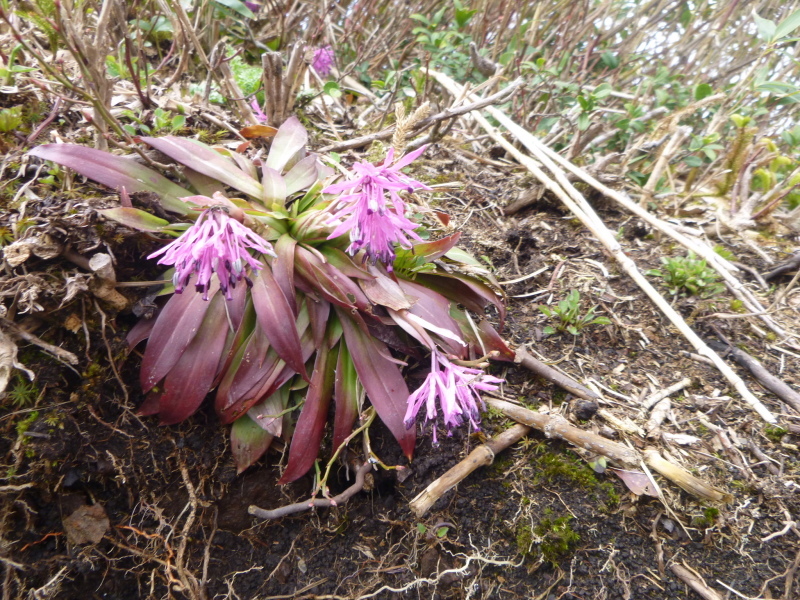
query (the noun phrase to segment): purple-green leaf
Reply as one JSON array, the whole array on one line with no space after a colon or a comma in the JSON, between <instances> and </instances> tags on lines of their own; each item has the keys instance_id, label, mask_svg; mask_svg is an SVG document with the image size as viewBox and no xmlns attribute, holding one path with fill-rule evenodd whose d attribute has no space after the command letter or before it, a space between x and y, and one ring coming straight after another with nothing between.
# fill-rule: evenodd
<instances>
[{"instance_id":1,"label":"purple-green leaf","mask_svg":"<svg viewBox=\"0 0 800 600\"><path fill-rule=\"evenodd\" d=\"M275 279L269 266L265 265L253 278L253 286L251 292L259 324L264 331L271 345L286 364L300 374L304 379L308 380L302 355L300 340L295 324L295 315L284 294Z\"/></svg>"},{"instance_id":2,"label":"purple-green leaf","mask_svg":"<svg viewBox=\"0 0 800 600\"><path fill-rule=\"evenodd\" d=\"M123 207L118 207L97 211L103 216L135 230L157 233L161 231L170 224L169 222L137 208Z\"/></svg>"},{"instance_id":3,"label":"purple-green leaf","mask_svg":"<svg viewBox=\"0 0 800 600\"><path fill-rule=\"evenodd\" d=\"M315 183L318 177L317 162L317 156L312 154L301 160L288 171L284 177L286 197L300 190L307 188Z\"/></svg>"},{"instance_id":4,"label":"purple-green leaf","mask_svg":"<svg viewBox=\"0 0 800 600\"><path fill-rule=\"evenodd\" d=\"M225 312L225 297L221 294L216 294L209 302L209 306L198 332L182 354L180 359L167 375L164 382L164 390L159 401L159 417L162 424L169 425L183 421L195 412L211 389L223 349L225 345L228 323Z\"/></svg>"},{"instance_id":5,"label":"purple-green leaf","mask_svg":"<svg viewBox=\"0 0 800 600\"><path fill-rule=\"evenodd\" d=\"M487 285L472 277L455 274L439 274L435 275L425 274L419 274L416 278L417 282L455 302L464 306L474 313L482 314L485 307L492 303L497 309L500 317L501 325L505 318L506 310L497 293Z\"/></svg>"},{"instance_id":6,"label":"purple-green leaf","mask_svg":"<svg viewBox=\"0 0 800 600\"><path fill-rule=\"evenodd\" d=\"M141 141L165 154L174 160L200 173L217 180L255 198L261 199L263 190L261 184L238 166L233 160L225 157L210 147L196 140L171 136L158 137L142 137Z\"/></svg>"},{"instance_id":7,"label":"purple-green leaf","mask_svg":"<svg viewBox=\"0 0 800 600\"><path fill-rule=\"evenodd\" d=\"M126 158L91 148L70 144L48 144L39 146L30 151L31 155L63 165L92 180L118 191L124 187L128 193L143 192L151 192L161 197L163 207L167 210L184 216L190 212L190 207L179 199L193 193L174 183L154 170L140 164L131 158Z\"/></svg>"},{"instance_id":8,"label":"purple-green leaf","mask_svg":"<svg viewBox=\"0 0 800 600\"><path fill-rule=\"evenodd\" d=\"M266 162L266 166L279 172L282 172L284 168L295 155L305 147L308 139L308 133L296 116L292 116L281 125L272 142L269 155Z\"/></svg>"},{"instance_id":9,"label":"purple-green leaf","mask_svg":"<svg viewBox=\"0 0 800 600\"><path fill-rule=\"evenodd\" d=\"M273 247L277 257L272 264L274 278L295 313L297 312L296 294L294 280L294 263L295 249L297 242L293 237L287 234L283 234L277 241Z\"/></svg>"},{"instance_id":10,"label":"purple-green leaf","mask_svg":"<svg viewBox=\"0 0 800 600\"><path fill-rule=\"evenodd\" d=\"M263 175L262 179L263 183L263 195L261 199L267 207L276 202L277 204L284 205L287 195L287 187L286 182L281 174L277 171L268 167L263 167L262 171Z\"/></svg>"},{"instance_id":11,"label":"purple-green leaf","mask_svg":"<svg viewBox=\"0 0 800 600\"><path fill-rule=\"evenodd\" d=\"M328 409L333 390L336 356L324 345L317 351L312 378L306 394L306 398L295 428L292 438L287 466L278 483L283 484L294 481L305 474L312 466L318 455L327 417Z\"/></svg>"},{"instance_id":12,"label":"purple-green leaf","mask_svg":"<svg viewBox=\"0 0 800 600\"><path fill-rule=\"evenodd\" d=\"M390 354L388 348L382 343L364 333L348 312L337 308L344 334L344 338L350 352L358 377L378 415L396 439L404 453L410 460L413 454L416 436L414 428L406 429L404 420L409 394L407 386L397 366L388 358Z\"/></svg>"},{"instance_id":13,"label":"purple-green leaf","mask_svg":"<svg viewBox=\"0 0 800 600\"><path fill-rule=\"evenodd\" d=\"M189 288L184 293L172 295L157 317L145 351L140 372L140 379L143 391L147 392L161 380L175 365L188 345L197 333L210 303L202 300L202 295ZM218 280L213 276L209 290L209 297L213 296L219 288Z\"/></svg>"},{"instance_id":14,"label":"purple-green leaf","mask_svg":"<svg viewBox=\"0 0 800 600\"><path fill-rule=\"evenodd\" d=\"M461 236L461 232L457 232L449 236L433 241L415 244L413 248L413 254L417 256L422 256L426 258L427 262L431 262L440 258L455 247Z\"/></svg>"},{"instance_id":15,"label":"purple-green leaf","mask_svg":"<svg viewBox=\"0 0 800 600\"><path fill-rule=\"evenodd\" d=\"M237 474L241 474L245 470L256 462L267 451L273 440L274 436L258 426L252 419L245 415L233 423L231 434L231 450L237 469Z\"/></svg>"}]
</instances>

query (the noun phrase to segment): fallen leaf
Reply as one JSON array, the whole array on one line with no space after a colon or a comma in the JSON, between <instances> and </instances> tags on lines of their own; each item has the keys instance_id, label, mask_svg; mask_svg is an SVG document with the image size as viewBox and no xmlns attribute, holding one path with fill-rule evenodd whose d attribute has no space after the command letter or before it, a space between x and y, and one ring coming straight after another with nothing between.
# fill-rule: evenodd
<instances>
[{"instance_id":1,"label":"fallen leaf","mask_svg":"<svg viewBox=\"0 0 800 600\"><path fill-rule=\"evenodd\" d=\"M63 520L64 528L70 543L77 545L89 543L96 544L100 542L110 527L110 522L104 509L99 503L91 506L81 506L70 515Z\"/></svg>"}]
</instances>

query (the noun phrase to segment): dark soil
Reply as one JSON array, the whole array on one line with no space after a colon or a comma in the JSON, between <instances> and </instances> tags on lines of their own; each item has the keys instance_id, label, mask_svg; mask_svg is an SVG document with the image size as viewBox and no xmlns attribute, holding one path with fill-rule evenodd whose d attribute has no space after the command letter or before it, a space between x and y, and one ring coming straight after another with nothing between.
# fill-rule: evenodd
<instances>
[{"instance_id":1,"label":"dark soil","mask_svg":"<svg viewBox=\"0 0 800 600\"><path fill-rule=\"evenodd\" d=\"M28 324L39 337L78 354L82 363L71 370L22 342L20 360L37 373L37 394L14 407L7 397L0 417L3 484L0 488L0 552L5 568L3 598L226 598L389 598L405 594L431 598L654 599L699 597L670 570L673 562L696 570L709 586L730 597L799 598L800 586L794 576L800 559L796 527L763 542L799 515L797 437L767 426L739 399L716 369L688 356L693 350L619 269L587 231L549 198L511 217L503 217L500 207L518 196L516 174L473 168L445 159L436 169L466 186L460 192L437 195L432 203L451 214L455 228L465 230L464 246L494 267L498 281L512 280L544 268L538 276L506 286L509 313L503 334L515 345L523 345L582 382L596 382L609 392L600 408L642 424L636 399L690 376L695 384L673 398L673 411L662 431L695 435L701 441L688 447L651 438L664 454L735 497L731 503L712 507L658 478L665 500L631 494L612 472L597 473L567 445L534 433L447 493L422 520L413 516L407 503L487 437L512 425L492 410L486 414L480 434L457 431L434 448L429 435L421 435L413 462L403 471L375 469L364 490L343 506L262 523L247 514L248 505L273 508L307 498L313 486L311 476L278 488L280 455L276 452L237 477L226 437L209 406L180 426L163 427L134 413L141 400L137 379L138 354L126 356L124 336L136 319L131 315L113 315L84 293L63 307L49 300L50 311ZM758 337L745 319L705 319L706 314L732 312L729 296L711 298L675 297L675 307L710 341L712 322L789 384L800 384L797 357L773 349L770 338ZM599 414L579 424L571 410L578 400L515 365L497 363L494 373L507 379L504 397L560 410L582 427L603 432L610 428ZM597 209L642 271L660 266L659 256L684 254L609 204L598 201ZM115 249L121 281L154 267L141 258L150 241L87 219L83 232L63 231L70 239L98 237ZM544 337L542 328L553 323L538 310L538 303L554 304L574 288L582 294L584 311L593 306L613 324L587 326L576 336L564 333ZM374 451L387 466L407 464L390 435L377 423L370 434ZM98 541L76 542L75 525L65 526L65 519L93 504L104 510L79 520L82 528L99 527ZM75 268L57 259L26 263L25 277ZM757 390L763 401L788 424L798 421L773 395ZM738 261L768 271L757 255L743 245L733 249ZM52 198L28 208L48 217L66 199ZM331 492L348 487L353 475L340 465ZM748 452L745 439L753 440L774 462L765 463ZM702 423L700 417L718 427L732 444L733 453L721 446L721 436ZM638 448L646 444L640 436L617 433ZM765 250L780 260L782 247L765 242ZM778 315L791 330L797 312ZM119 370L119 380L110 367L110 356ZM758 386L742 371L752 390Z\"/></svg>"}]
</instances>

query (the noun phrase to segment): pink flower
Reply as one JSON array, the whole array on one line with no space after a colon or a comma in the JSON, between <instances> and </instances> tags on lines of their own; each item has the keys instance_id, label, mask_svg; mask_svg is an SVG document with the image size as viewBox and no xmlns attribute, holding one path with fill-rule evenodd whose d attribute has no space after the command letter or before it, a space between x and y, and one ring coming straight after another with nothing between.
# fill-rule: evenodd
<instances>
[{"instance_id":1,"label":"pink flower","mask_svg":"<svg viewBox=\"0 0 800 600\"><path fill-rule=\"evenodd\" d=\"M311 66L321 77L325 77L330 74L334 61L334 54L331 45L315 48Z\"/></svg>"},{"instance_id":2,"label":"pink flower","mask_svg":"<svg viewBox=\"0 0 800 600\"><path fill-rule=\"evenodd\" d=\"M459 426L467 418L474 429L479 429L480 411L486 408L478 392L496 390L503 380L486 374L481 370L453 364L442 354L434 348L431 358L432 364L431 371L421 387L409 396L407 410L404 421L407 428L412 427L421 409L425 404L425 423L438 420L436 401L438 396L444 426L450 436L452 428ZM434 424L433 431L433 443L437 443L436 428Z\"/></svg>"},{"instance_id":3,"label":"pink flower","mask_svg":"<svg viewBox=\"0 0 800 600\"><path fill-rule=\"evenodd\" d=\"M268 117L263 111L259 105L257 99L254 97L252 100L250 105L253 110L255 116L260 123L265 123L268 121Z\"/></svg>"},{"instance_id":4,"label":"pink flower","mask_svg":"<svg viewBox=\"0 0 800 600\"><path fill-rule=\"evenodd\" d=\"M423 153L428 146L424 146L400 158L393 166L394 150L389 151L383 165L378 166L365 162L357 162L352 166L353 174L352 179L326 187L322 193L338 194L347 191L352 193L342 195L332 203L331 210L338 210L333 216L332 223L344 218L327 239L332 239L349 232L351 243L347 250L353 255L363 249L365 253L365 260L380 261L391 271L391 265L395 258L394 243L406 248L413 247L409 238L422 241L414 231L417 225L405 217L405 205L397 192L401 190L412 191L416 189L431 190L428 186L405 175L400 171ZM388 191L389 203L386 197Z\"/></svg>"},{"instance_id":5,"label":"pink flower","mask_svg":"<svg viewBox=\"0 0 800 600\"><path fill-rule=\"evenodd\" d=\"M250 281L245 274L245 262L254 271L262 268L261 262L252 257L248 250L252 249L275 257L271 244L263 239L241 223L230 217L224 208L215 206L204 211L193 225L178 238L163 248L151 254L148 259L163 255L158 264L175 265L175 272L173 279L176 293L182 293L193 273L197 274L195 285L198 292L203 292L203 299L208 301L208 291L212 274L216 272L220 283L220 288L228 300L232 299L230 289L244 278L249 285Z\"/></svg>"}]
</instances>

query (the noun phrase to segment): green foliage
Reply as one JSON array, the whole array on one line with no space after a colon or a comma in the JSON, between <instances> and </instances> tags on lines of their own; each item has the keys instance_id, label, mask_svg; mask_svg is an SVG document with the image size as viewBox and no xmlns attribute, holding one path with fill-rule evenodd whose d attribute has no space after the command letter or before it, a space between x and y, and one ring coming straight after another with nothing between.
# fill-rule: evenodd
<instances>
[{"instance_id":1,"label":"green foliage","mask_svg":"<svg viewBox=\"0 0 800 600\"><path fill-rule=\"evenodd\" d=\"M595 312L596 306L589 308L585 314L581 314L581 301L579 292L573 289L564 300L559 301L555 309L540 305L539 310L548 317L556 317L559 321L555 327L549 326L545 327L543 331L548 335L565 331L573 335L577 335L586 326L595 324L598 325L606 325L612 322L606 317L599 317L595 316Z\"/></svg>"},{"instance_id":2,"label":"green foliage","mask_svg":"<svg viewBox=\"0 0 800 600\"><path fill-rule=\"evenodd\" d=\"M39 411L32 411L27 417L17 423L15 427L18 436L22 435L29 430L30 426L39 418Z\"/></svg>"},{"instance_id":3,"label":"green foliage","mask_svg":"<svg viewBox=\"0 0 800 600\"><path fill-rule=\"evenodd\" d=\"M674 295L681 294L696 295L702 298L708 298L721 293L725 289L723 284L719 282L719 276L714 270L708 267L705 260L697 258L691 250L686 257L662 257L663 269L651 269L646 273L652 276L661 277L669 287L669 291Z\"/></svg>"},{"instance_id":4,"label":"green foliage","mask_svg":"<svg viewBox=\"0 0 800 600\"><path fill-rule=\"evenodd\" d=\"M12 107L0 110L0 132L5 133L16 130L22 122L22 105Z\"/></svg>"},{"instance_id":5,"label":"green foliage","mask_svg":"<svg viewBox=\"0 0 800 600\"><path fill-rule=\"evenodd\" d=\"M470 57L467 49L473 38L463 31L469 23L476 11L466 8L458 0L454 0L455 19L451 21L444 19L449 7L445 5L431 16L427 17L421 14L413 14L410 18L422 24L412 30L412 34L416 36L416 40L426 52L430 53L432 64L460 82L465 79L470 68Z\"/></svg>"},{"instance_id":6,"label":"green foliage","mask_svg":"<svg viewBox=\"0 0 800 600\"><path fill-rule=\"evenodd\" d=\"M10 390L6 392L6 401L14 407L18 409L33 405L40 392L34 382L30 382L20 375L16 375L14 379L14 383Z\"/></svg>"}]
</instances>

